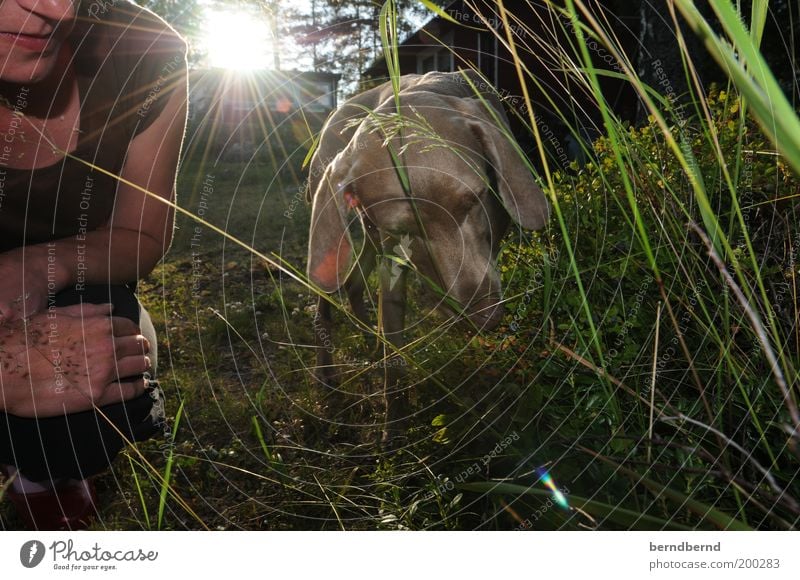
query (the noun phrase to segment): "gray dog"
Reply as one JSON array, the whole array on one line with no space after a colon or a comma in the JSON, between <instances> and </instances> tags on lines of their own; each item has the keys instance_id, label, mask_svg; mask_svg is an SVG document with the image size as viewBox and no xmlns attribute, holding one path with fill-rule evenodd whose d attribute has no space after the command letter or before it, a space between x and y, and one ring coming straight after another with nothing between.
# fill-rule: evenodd
<instances>
[{"instance_id":1,"label":"gray dog","mask_svg":"<svg viewBox=\"0 0 800 580\"><path fill-rule=\"evenodd\" d=\"M548 202L510 140L507 121L501 104L492 91L475 91L486 86L475 73L432 73L401 77L397 96L389 82L347 100L327 121L310 165L309 194L313 203L308 258L308 278L326 293L344 289L356 317L368 328L367 310L363 301L366 279L375 267L377 255L392 256L380 270L379 321L385 352L386 435L398 427L405 410L400 384L406 295L405 290L406 264L419 273L445 308L456 313L477 329L492 329L503 318L500 281L494 265L499 245L511 221L526 229L542 229L548 217ZM331 305L323 296L319 302L316 321L318 376L330 384L333 378ZM356 261L348 227L356 217L364 227L364 245Z\"/></svg>"}]
</instances>

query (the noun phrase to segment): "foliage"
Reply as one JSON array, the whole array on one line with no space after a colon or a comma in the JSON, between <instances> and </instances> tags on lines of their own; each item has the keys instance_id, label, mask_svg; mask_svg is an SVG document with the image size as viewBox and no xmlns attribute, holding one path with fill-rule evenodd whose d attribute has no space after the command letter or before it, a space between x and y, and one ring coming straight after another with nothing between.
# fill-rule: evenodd
<instances>
[{"instance_id":1,"label":"foliage","mask_svg":"<svg viewBox=\"0 0 800 580\"><path fill-rule=\"evenodd\" d=\"M496 332L473 335L427 312L418 287L412 284L410 309L424 319L409 331L407 380L415 409L406 444L389 451L374 444L382 417L378 393L383 374L369 343L337 312L335 358L341 381L335 393L312 380L314 295L280 271L260 264L228 246L194 257L189 224L178 238L184 250L163 266L161 282L154 287L169 306L161 323L169 329L172 376L184 408L182 424L199 426L174 442L180 452L169 453L173 486L201 512L194 521L176 500L167 500L164 527L220 527L327 529L781 529L797 527L797 445L790 435L797 393L783 397L779 377L795 384L800 356L796 286L798 242L797 195L800 184L788 161L752 119L746 99L731 84L692 94L684 107L631 79L650 116L636 127L606 115L606 134L587 146L586 161L565 167L545 157L541 176L554 208L549 230L516 234L505 242L498 261L508 302L506 321ZM236 184L234 194L204 216L242 238L280 251L287 264L302 264L308 210L284 216L269 207L288 208L292 192L268 174L278 168L238 169L230 161L208 168L200 150L184 166L219 176L218 192ZM576 54L571 74L593 88L599 104L605 107L588 55ZM145 504L155 514L163 501L164 485L154 485ZM183 176L188 207L197 204L199 183ZM545 477L567 497L566 509L544 485ZM579 31L603 38L588 26Z\"/></svg>"},{"instance_id":2,"label":"foliage","mask_svg":"<svg viewBox=\"0 0 800 580\"><path fill-rule=\"evenodd\" d=\"M669 152L664 137L653 118L645 127L627 127L622 148L644 229L651 234L659 279L654 275L638 242L622 176L616 170L616 152L608 137L594 142L592 162L553 175L554 186L595 326L579 317L582 299L575 280L563 275L571 269L562 231L552 231L535 245L513 243L505 248L503 258L505 283L521 298L512 304L511 340L486 342L507 355L500 367L517 366L525 351L549 353L532 361L538 381L529 387L536 402L546 401L547 416L529 415L539 433L553 431L567 446L591 449L590 455L610 457L609 470L618 465L636 466L634 473L661 481L670 489L720 507L747 523L780 527L793 520L791 501L782 507L784 519L752 508L761 501L773 506L775 499L758 466L770 465L778 486L796 497L797 457L785 447L786 428L793 421L771 376L770 365L755 334L701 241L686 225L689 220L701 222L684 169ZM730 91L713 89L707 98L712 125L693 118L683 128L717 216L739 256L745 253L744 230L749 231L770 303L783 341L774 346L796 362L798 350L796 335L798 307L789 289L797 274L796 257L789 249L798 236L795 201L775 201L798 191L800 184L752 121L740 125L740 99ZM746 223L737 221L720 169L720 157L733 163L742 158L738 192ZM617 505L636 491L611 486L598 492L606 503ZM569 398L572 403L561 413L552 398ZM652 438L649 418L650 400L656 409ZM692 525L692 520L677 516L666 519ZM600 343L600 357L589 345ZM747 272L746 281L754 283L754 272ZM647 506L647 492L637 498ZM709 137L717 134L719 150ZM558 379L558 366L568 377ZM734 448L748 449L746 457Z\"/></svg>"},{"instance_id":3,"label":"foliage","mask_svg":"<svg viewBox=\"0 0 800 580\"><path fill-rule=\"evenodd\" d=\"M333 2L322 2L318 0L312 0L304 6L285 7L284 15L287 33L295 37L299 45L310 50L313 70L342 73L342 82L347 93L353 92L366 68L383 53L379 32L379 22L382 3L371 0L337 0ZM399 0L396 4L401 17L398 21L399 33L401 38L413 31L419 24L426 13L423 7L415 0Z\"/></svg>"},{"instance_id":4,"label":"foliage","mask_svg":"<svg viewBox=\"0 0 800 580\"><path fill-rule=\"evenodd\" d=\"M181 206L280 262L282 268L264 262L182 215L173 251L140 290L161 335L162 383L167 390L175 431L128 452L129 461L99 481L105 527L289 529L789 529L800 521L796 408L800 343L798 180L793 142L777 138L763 103L779 103L774 85L753 74L752 37L735 39L743 70L731 82L702 91L690 84L684 106L642 83L601 25L577 18L582 1L547 4L562 20L582 22L571 33L592 38L620 63L620 71L640 97L647 119L636 126L617 120L606 103L586 43L555 48L568 75L591 94L603 113L604 135L587 144L584 162L565 165L545 156L538 172L554 211L548 229L538 233L516 232L503 243L498 263L507 300L505 321L497 331L475 334L427 310L418 285L411 284L409 311L419 316L408 332L407 377L414 411L405 442L390 450L379 446L383 368L375 362L374 344L338 310L333 348L340 382L336 391L314 380L313 324L317 296L301 281L309 213L302 201L302 178L274 159L245 160L215 154L202 132L190 140L178 185ZM372 8L360 2L360 27L353 25L355 3L337 1L316 23L336 23L341 36L309 38L322 68L327 51L372 45ZM288 167L296 171L305 152L287 148ZM518 23L515 40L530 42L537 34ZM776 122L789 132L798 119L792 110ZM709 47L717 59L729 58L727 43ZM735 21L721 18L716 30L737 33ZM546 151L531 122L529 138ZM702 16L693 15L692 27L703 31ZM213 176L213 191L203 190L205 177ZM566 496L567 508L552 491L553 486ZM758 14L760 1L747 4Z\"/></svg>"},{"instance_id":5,"label":"foliage","mask_svg":"<svg viewBox=\"0 0 800 580\"><path fill-rule=\"evenodd\" d=\"M197 0L137 0L138 4L155 12L178 31L183 37L189 40L189 64L197 64L203 57L201 45L198 41L202 34L203 23L202 4Z\"/></svg>"}]
</instances>

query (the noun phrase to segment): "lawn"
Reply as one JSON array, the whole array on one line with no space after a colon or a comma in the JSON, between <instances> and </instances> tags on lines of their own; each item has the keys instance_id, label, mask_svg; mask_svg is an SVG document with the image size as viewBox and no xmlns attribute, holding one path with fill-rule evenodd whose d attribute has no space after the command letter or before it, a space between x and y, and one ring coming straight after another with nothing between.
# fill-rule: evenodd
<instances>
[{"instance_id":1,"label":"lawn","mask_svg":"<svg viewBox=\"0 0 800 580\"><path fill-rule=\"evenodd\" d=\"M765 70L754 41L726 1L710 0L720 15L719 31L736 40L741 59L685 0L674 3L732 78L722 86L690 87L682 105L644 86L633 70L622 69L648 114L635 127L611 115L585 44L564 59L569 74L595 97L604 115L603 135L585 144L584 161L564 164L543 141L528 105L522 115L542 156L531 162L554 210L542 232L514 231L504 240L498 262L506 299L506 317L496 330L475 335L428 309L419 280L410 285L405 379L413 405L404 439L392 448L380 445L382 372L371 340L338 308L333 346L340 387L335 391L315 380L313 323L317 296L303 281L309 216L303 185L308 142L298 147L276 133L250 152L219 151L202 133L191 132L178 182L179 205L196 218L179 215L173 249L138 289L159 330L159 376L167 397L170 426L163 436L123 452L109 473L97 479L102 508L96 529L358 530L363 529L641 529L796 529L800 518L800 390L799 207L800 119L773 78L751 72ZM590 36L617 54L601 23L591 22L571 31ZM573 1L557 16L577 22ZM568 127L570 111L555 111Z\"/></svg>"}]
</instances>

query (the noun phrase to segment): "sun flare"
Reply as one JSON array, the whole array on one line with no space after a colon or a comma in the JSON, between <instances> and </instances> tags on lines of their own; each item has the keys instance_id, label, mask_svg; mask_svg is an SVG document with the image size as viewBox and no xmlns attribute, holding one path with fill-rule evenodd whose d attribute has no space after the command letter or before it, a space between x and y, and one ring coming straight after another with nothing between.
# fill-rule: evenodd
<instances>
[{"instance_id":1,"label":"sun flare","mask_svg":"<svg viewBox=\"0 0 800 580\"><path fill-rule=\"evenodd\" d=\"M265 21L250 13L229 11L209 10L206 17L206 26L205 43L210 66L229 69L248 70L268 68L272 61L268 27Z\"/></svg>"}]
</instances>

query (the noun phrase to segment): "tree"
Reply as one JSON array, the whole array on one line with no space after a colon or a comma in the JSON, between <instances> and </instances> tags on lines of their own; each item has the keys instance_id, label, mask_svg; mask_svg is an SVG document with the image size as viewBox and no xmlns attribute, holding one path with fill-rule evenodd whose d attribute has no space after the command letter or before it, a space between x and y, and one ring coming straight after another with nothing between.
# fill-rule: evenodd
<instances>
[{"instance_id":1,"label":"tree","mask_svg":"<svg viewBox=\"0 0 800 580\"><path fill-rule=\"evenodd\" d=\"M306 66L318 71L336 72L342 74L342 84L346 92L354 91L363 72L381 53L382 47L379 31L381 10L384 2L376 0L312 0L305 5L298 5L284 12L284 19L287 35L294 37L297 45L306 49ZM427 12L417 0L396 0L398 12L398 34L401 39L411 33L424 18Z\"/></svg>"},{"instance_id":2,"label":"tree","mask_svg":"<svg viewBox=\"0 0 800 580\"><path fill-rule=\"evenodd\" d=\"M202 44L198 40L201 36L204 22L203 9L198 0L137 0L138 4L153 11L171 25L185 38L189 41L189 64L198 64L203 58Z\"/></svg>"},{"instance_id":3,"label":"tree","mask_svg":"<svg viewBox=\"0 0 800 580\"><path fill-rule=\"evenodd\" d=\"M343 86L350 91L354 90L363 71L381 54L382 48L379 31L380 15L385 0L309 0L305 2L293 2L289 0L212 0L204 2L200 0L139 0L139 4L154 11L171 24L190 41L190 62L196 64L202 61L202 39L204 24L204 9L241 10L264 18L271 33L274 69L290 68L341 73ZM418 0L395 0L398 11L398 34L402 38L412 32L430 14ZM447 0L437 0L437 4L445 4Z\"/></svg>"}]
</instances>

